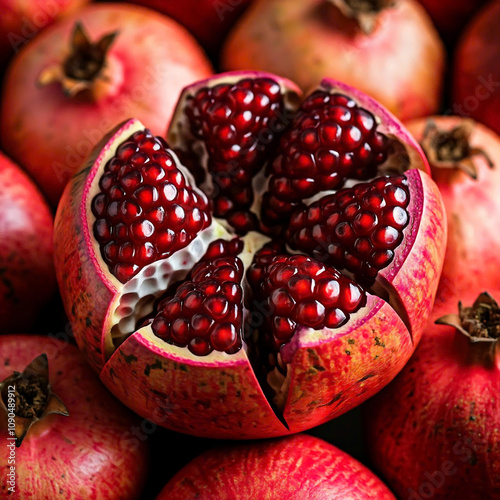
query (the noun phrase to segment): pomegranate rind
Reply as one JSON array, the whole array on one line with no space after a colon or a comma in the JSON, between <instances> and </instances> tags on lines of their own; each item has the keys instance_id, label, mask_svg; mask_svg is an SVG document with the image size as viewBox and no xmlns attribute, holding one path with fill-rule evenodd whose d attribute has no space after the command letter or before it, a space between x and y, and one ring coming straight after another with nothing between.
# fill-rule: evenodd
<instances>
[{"instance_id":1,"label":"pomegranate rind","mask_svg":"<svg viewBox=\"0 0 500 500\"><path fill-rule=\"evenodd\" d=\"M275 414L261 388L244 349L231 355L214 351L207 357L195 357L186 349L167 344L155 337L148 326L128 337L117 349L105 366L100 376L103 383L125 404L141 416L169 429L198 436L223 439L244 439L273 437L289 434L288 430ZM134 381L125 385L124 380Z\"/></svg>"}]
</instances>

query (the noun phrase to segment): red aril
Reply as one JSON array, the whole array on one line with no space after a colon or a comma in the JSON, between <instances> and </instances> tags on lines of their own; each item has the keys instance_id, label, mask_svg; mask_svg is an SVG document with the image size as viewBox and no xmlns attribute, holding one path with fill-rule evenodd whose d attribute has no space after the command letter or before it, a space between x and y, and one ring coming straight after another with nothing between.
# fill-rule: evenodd
<instances>
[{"instance_id":1,"label":"red aril","mask_svg":"<svg viewBox=\"0 0 500 500\"><path fill-rule=\"evenodd\" d=\"M57 214L56 257L59 285L78 343L108 388L133 410L168 428L201 436L236 438L270 437L298 432L328 420L356 406L389 382L404 365L418 341L433 300L442 264L446 234L443 208L438 190L426 172L428 167L421 149L393 116L365 94L339 82L324 80L302 103L296 85L270 73L237 73L221 74L186 87L179 100L166 142L155 138L138 120L130 120L110 133L66 190ZM331 196L359 232L359 238L340 238L333 254L319 231L312 230L318 248L326 243L327 258L307 249L296 252L283 243L301 240L296 211L312 209ZM313 134L322 134L324 152L343 160L325 162L320 149L309 152L312 174L304 179L336 178L327 192L316 180L312 190L299 178L276 219L268 215L277 205L260 203L274 196L281 201L284 191L271 184L279 164L299 164ZM311 117L306 134L294 134L298 123L305 128L310 102L322 94L324 112ZM371 229L363 221L358 229L357 213L378 219ZM347 271L351 256L361 259L355 278ZM337 128L347 131L341 141L325 132ZM342 122L350 109L354 117L348 125ZM353 184L351 195L340 187ZM343 251L345 260L335 259ZM350 141L359 135L365 140Z\"/></svg>"}]
</instances>

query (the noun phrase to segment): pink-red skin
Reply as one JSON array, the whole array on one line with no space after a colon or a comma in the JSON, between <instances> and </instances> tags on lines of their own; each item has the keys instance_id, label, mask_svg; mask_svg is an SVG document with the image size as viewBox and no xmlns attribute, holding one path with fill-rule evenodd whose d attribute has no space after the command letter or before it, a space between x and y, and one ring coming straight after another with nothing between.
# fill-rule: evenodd
<instances>
[{"instance_id":1,"label":"pink-red skin","mask_svg":"<svg viewBox=\"0 0 500 500\"><path fill-rule=\"evenodd\" d=\"M285 397L284 415L288 425L288 430L276 416L258 383L244 350L234 355L209 361L203 358L189 358L155 338L146 327L131 335L113 351L105 340L105 331L110 320L109 304L117 291L102 272L100 259L88 245L90 235L85 201L100 160L95 158L113 146L112 140L88 162L89 172L82 170L66 188L57 216L55 246L58 278L67 313L73 325L75 338L106 386L123 402L139 414L171 429L196 435L218 438L264 438L299 432L337 416L364 401L392 379L408 359L419 339L425 318L432 305L443 258L446 227L443 208L436 186L425 172L428 166L418 145L397 121L367 97L342 84L328 80L321 84L350 94L364 107L392 123L387 130L407 144L416 166L422 169L407 171L412 200L409 209L416 219L405 231L408 246L382 274L394 287L408 315L412 335L392 307L377 297L369 298L369 307L356 313L348 324L336 330L313 334L305 329L299 332L283 352L284 360L290 363L291 390ZM116 133L115 139L126 135L135 122L130 120ZM418 199L418 192L424 193L424 199Z\"/></svg>"},{"instance_id":2,"label":"pink-red skin","mask_svg":"<svg viewBox=\"0 0 500 500\"><path fill-rule=\"evenodd\" d=\"M384 500L396 500L389 489L368 469L356 460L334 446L318 438L305 435L297 435L281 439L234 447L217 448L203 453L178 472L163 489L156 500L188 500L199 498L206 500L228 500L236 498L279 500L292 497L296 500L344 500L348 499L365 500L371 499Z\"/></svg>"},{"instance_id":3,"label":"pink-red skin","mask_svg":"<svg viewBox=\"0 0 500 500\"><path fill-rule=\"evenodd\" d=\"M31 179L9 158L0 152L0 232L1 236L0 241L0 333L8 333L29 330L43 307L55 292L56 283L53 259L53 216L45 200Z\"/></svg>"},{"instance_id":4,"label":"pink-red skin","mask_svg":"<svg viewBox=\"0 0 500 500\"><path fill-rule=\"evenodd\" d=\"M174 19L187 28L201 43L205 49L213 53L218 49L223 39L229 30L233 25L246 7L253 0L241 0L230 2L221 2L218 0L185 0L181 1L175 0L130 0L134 3L137 3L144 6L152 8Z\"/></svg>"},{"instance_id":5,"label":"pink-red skin","mask_svg":"<svg viewBox=\"0 0 500 500\"><path fill-rule=\"evenodd\" d=\"M500 199L498 195L500 187L500 137L492 131L479 123L475 122L470 139L470 146L483 149L494 163L494 168L489 167L484 157L479 155L472 157L477 170L477 180L472 178L458 169L441 168L431 165L432 176L440 191L447 215L448 241L440 283L435 302L445 303L451 300L456 304L466 290L473 289L479 291L498 288L498 269L500 265L500 256L497 250L500 246L500 232L490 229L496 226L500 209ZM463 123L463 118L450 116L433 116L412 121L405 124L414 137L421 142L428 118L432 120L440 130L449 130Z\"/></svg>"},{"instance_id":6,"label":"pink-red skin","mask_svg":"<svg viewBox=\"0 0 500 500\"><path fill-rule=\"evenodd\" d=\"M52 415L36 423L29 431L19 448L15 449L16 461L16 493L7 492L8 452L0 454L0 490L6 498L48 500L61 497L69 500L92 499L138 499L147 475L148 445L133 435L132 429L140 424L140 420L125 408L106 391L81 355L77 348L70 344L50 337L19 335L0 336L0 380L4 380L16 370L20 372L34 359L43 353L47 354L49 365L49 378L53 392L61 398L69 412L69 416ZM0 434L3 444L8 443L3 414Z\"/></svg>"},{"instance_id":7,"label":"pink-red skin","mask_svg":"<svg viewBox=\"0 0 500 500\"><path fill-rule=\"evenodd\" d=\"M90 0L0 0L0 11L2 15L0 18L0 62L4 62L19 50L42 30L58 19L74 12L83 7Z\"/></svg>"},{"instance_id":8,"label":"pink-red skin","mask_svg":"<svg viewBox=\"0 0 500 500\"><path fill-rule=\"evenodd\" d=\"M455 299L436 305L419 346L409 362L395 380L368 403L365 417L370 455L376 469L400 498L432 498L438 500L457 498L476 500L500 498L500 402L498 398L500 387L500 365L498 353L491 364L484 360L492 360L491 356L484 356L489 347L483 343L472 344L469 339L452 327L433 324L436 319L446 314L458 312ZM484 288L470 289L460 297L464 306L471 306ZM500 297L500 291L490 290L494 298Z\"/></svg>"},{"instance_id":9,"label":"pink-red skin","mask_svg":"<svg viewBox=\"0 0 500 500\"><path fill-rule=\"evenodd\" d=\"M169 122L179 93L185 85L211 74L211 65L202 50L190 34L174 21L151 10L132 5L120 4L107 4L89 6L45 31L15 57L8 70L2 96L1 137L3 148L30 173L53 205L57 204L66 183L104 134L124 120L134 116L144 121L155 135L161 135ZM40 73L51 64L60 63L66 55L73 27L78 20L82 22L93 41L118 29L118 34L107 55L114 79L107 93L95 103L65 96L57 82L42 88L37 85Z\"/></svg>"},{"instance_id":10,"label":"pink-red skin","mask_svg":"<svg viewBox=\"0 0 500 500\"><path fill-rule=\"evenodd\" d=\"M453 86L453 102L452 109L455 114L473 118L500 134L500 93L497 82L500 78L500 67L498 63L500 40L500 1L495 0L486 5L473 19L465 30L459 41L454 57Z\"/></svg>"},{"instance_id":11,"label":"pink-red skin","mask_svg":"<svg viewBox=\"0 0 500 500\"><path fill-rule=\"evenodd\" d=\"M418 0L425 8L429 14L441 35L446 41L453 42L464 26L467 22L482 5L486 4L489 0Z\"/></svg>"},{"instance_id":12,"label":"pink-red skin","mask_svg":"<svg viewBox=\"0 0 500 500\"><path fill-rule=\"evenodd\" d=\"M388 9L380 14L374 32L370 35L364 35L352 20L348 20L324 0L256 0L249 7L228 37L222 49L221 64L224 70L251 69L276 72L296 82L304 91L308 91L326 75L360 89L379 101L398 117L404 120L436 112L439 108L445 59L444 49L434 26L422 7L415 0L398 0L396 9Z\"/></svg>"}]
</instances>

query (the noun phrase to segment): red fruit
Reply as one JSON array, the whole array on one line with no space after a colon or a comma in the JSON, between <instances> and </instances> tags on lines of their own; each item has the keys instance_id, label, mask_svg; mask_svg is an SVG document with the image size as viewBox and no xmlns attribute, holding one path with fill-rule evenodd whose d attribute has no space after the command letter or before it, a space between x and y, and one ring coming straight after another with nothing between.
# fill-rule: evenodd
<instances>
[{"instance_id":1,"label":"red fruit","mask_svg":"<svg viewBox=\"0 0 500 500\"><path fill-rule=\"evenodd\" d=\"M371 184L355 186L353 204L361 204L369 196L370 215L383 221L371 238L381 253L393 252L392 259L376 260L378 272L375 280L360 268L356 281L310 254L291 255L283 245L284 226L269 228L261 218L260 201L268 188L276 158L293 153L274 147L293 131L298 96L292 83L268 73L228 73L188 86L181 96L167 138L179 157L162 142L145 136L144 126L136 120L129 120L110 134L67 188L57 214L56 259L60 290L78 343L107 387L132 409L163 427L202 436L233 438L261 438L297 432L326 421L359 404L391 380L408 359L418 341L432 303L444 253L445 221L439 193L428 175L422 151L397 120L369 97L343 84L326 79L312 95L341 96L354 111L370 142L377 136L387 146L367 177L391 171L394 176L377 178ZM175 172L175 187L184 186L184 194L174 199L180 213L188 215L196 203L205 223L179 223L177 210L160 222L148 213L153 196L138 196L140 190L165 192L163 175L145 179L143 171L159 162L155 155L170 159L168 172ZM254 229L266 229L273 239L253 230L238 240L228 222L212 217L205 198L178 157L188 159L216 206L222 195L241 204L239 214L256 222ZM399 225L374 200L381 192L387 205L401 204L409 220ZM341 173L339 185L348 180L355 184L367 162L353 154L353 168ZM242 140L219 143L218 127L233 129ZM228 185L219 191L215 167L221 172L225 165ZM314 202L296 186L302 209ZM171 245L166 252L158 251L158 240L167 235ZM155 213L164 206L167 213L173 200L158 198ZM237 197L250 184L251 206ZM145 260L139 245L150 242L154 250ZM315 200L333 195L317 184ZM286 241L297 241L293 227L288 230ZM141 220L142 232L134 230L134 216ZM246 129L241 116L246 112L251 125ZM119 270L126 264L132 272L128 275ZM284 220L291 219L293 206L284 215ZM120 205L111 200L112 196L122 197ZM356 241L345 241L346 252ZM140 145L145 140L153 152ZM234 224L244 233L248 228Z\"/></svg>"},{"instance_id":2,"label":"red fruit","mask_svg":"<svg viewBox=\"0 0 500 500\"><path fill-rule=\"evenodd\" d=\"M176 474L158 496L156 500L188 500L198 498L206 500L218 500L234 498L279 500L289 497L299 500L343 500L348 498L365 499L394 500L394 496L384 484L368 469L344 452L322 440L308 435L299 435L277 440L209 450L196 458Z\"/></svg>"},{"instance_id":3,"label":"red fruit","mask_svg":"<svg viewBox=\"0 0 500 500\"><path fill-rule=\"evenodd\" d=\"M500 333L500 309L491 296L482 293L474 303L477 292L471 288L463 298L463 305L459 304L459 315L449 314L440 320L439 324L454 325L448 327L429 325L413 357L394 382L368 403L366 418L371 456L374 464L400 498L466 499L475 500L500 498L500 438L498 434L500 423L500 402L498 398L500 383L498 340ZM433 313L433 318L452 311L449 303Z\"/></svg>"},{"instance_id":4,"label":"red fruit","mask_svg":"<svg viewBox=\"0 0 500 500\"><path fill-rule=\"evenodd\" d=\"M418 0L428 12L445 41L454 42L457 36L471 17L482 5L486 4L490 0Z\"/></svg>"},{"instance_id":5,"label":"red fruit","mask_svg":"<svg viewBox=\"0 0 500 500\"><path fill-rule=\"evenodd\" d=\"M204 48L212 53L216 52L225 36L251 0L235 0L228 2L222 2L219 0L184 0L180 2L177 0L143 0L140 2L135 0L131 2L155 9L171 17L187 28L200 41Z\"/></svg>"},{"instance_id":6,"label":"red fruit","mask_svg":"<svg viewBox=\"0 0 500 500\"><path fill-rule=\"evenodd\" d=\"M0 333L15 332L30 329L41 310L54 293L56 285L53 261L53 217L46 202L33 183L22 170L0 152L0 240Z\"/></svg>"},{"instance_id":7,"label":"red fruit","mask_svg":"<svg viewBox=\"0 0 500 500\"><path fill-rule=\"evenodd\" d=\"M110 395L92 372L76 348L66 342L43 336L9 335L0 337L0 367L1 393L0 412L1 426L0 435L6 448L0 456L0 476L2 497L16 499L34 498L47 500L62 497L73 500L85 498L98 500L104 498L125 500L138 498L146 479L148 450L147 443L133 436L133 430L141 422ZM13 429L6 415L13 410L18 448L14 448ZM14 457L15 479L10 474L12 457Z\"/></svg>"},{"instance_id":8,"label":"red fruit","mask_svg":"<svg viewBox=\"0 0 500 500\"><path fill-rule=\"evenodd\" d=\"M2 12L0 19L0 62L4 62L19 50L42 30L59 18L66 16L76 11L86 4L89 0L0 0L0 12Z\"/></svg>"},{"instance_id":9,"label":"red fruit","mask_svg":"<svg viewBox=\"0 0 500 500\"><path fill-rule=\"evenodd\" d=\"M152 11L134 5L91 5L78 14L67 18L44 32L31 43L13 61L6 78L2 101L1 134L3 148L31 174L52 203L56 205L67 181L108 130L132 115L146 122L154 134L164 133L165 124L169 122L179 93L186 84L210 74L210 65L200 48L188 33L173 21Z\"/></svg>"},{"instance_id":10,"label":"red fruit","mask_svg":"<svg viewBox=\"0 0 500 500\"><path fill-rule=\"evenodd\" d=\"M498 195L500 188L500 139L495 133L478 123L457 117L434 116L429 118L411 122L406 125L417 140L421 142L428 157L432 171L432 175L440 190L447 214L448 228L448 241L441 280L437 297L438 302L458 301L464 293L470 290L494 289L499 283L498 271L500 264L500 232L491 229L500 223L500 199Z\"/></svg>"},{"instance_id":11,"label":"red fruit","mask_svg":"<svg viewBox=\"0 0 500 500\"><path fill-rule=\"evenodd\" d=\"M437 112L439 107L445 58L444 48L432 23L422 7L414 0L356 2L351 0L255 0L229 35L222 52L222 66L227 70L250 69L275 72L298 83L302 89L308 90L325 76L347 83L374 97L402 120Z\"/></svg>"},{"instance_id":12,"label":"red fruit","mask_svg":"<svg viewBox=\"0 0 500 500\"><path fill-rule=\"evenodd\" d=\"M500 134L500 92L498 88L498 82L500 78L500 68L498 61L500 54L500 1L496 0L490 3L479 12L465 30L459 42L454 58L453 99L453 112L458 115L473 118Z\"/></svg>"}]
</instances>

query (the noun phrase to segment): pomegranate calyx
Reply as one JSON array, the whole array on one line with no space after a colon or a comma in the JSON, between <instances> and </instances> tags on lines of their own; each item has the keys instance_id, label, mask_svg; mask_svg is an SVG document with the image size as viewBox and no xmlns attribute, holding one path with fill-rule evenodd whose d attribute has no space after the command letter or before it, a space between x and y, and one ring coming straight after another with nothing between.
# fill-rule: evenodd
<instances>
[{"instance_id":1,"label":"pomegranate calyx","mask_svg":"<svg viewBox=\"0 0 500 500\"><path fill-rule=\"evenodd\" d=\"M496 343L500 336L500 308L494 298L487 292L482 292L471 307L464 307L460 301L458 305L459 310L459 314L448 314L438 319L435 323L454 327L461 333L470 339L471 343L480 342Z\"/></svg>"},{"instance_id":2,"label":"pomegranate calyx","mask_svg":"<svg viewBox=\"0 0 500 500\"><path fill-rule=\"evenodd\" d=\"M30 429L37 422L52 414L57 414L69 417L69 412L59 397L52 392L49 380L48 362L46 353L36 358L24 369L23 373L15 372L0 383L0 408L6 415L12 412L11 391L14 387L14 407L15 421L14 436L16 440L16 447L19 447Z\"/></svg>"},{"instance_id":3,"label":"pomegranate calyx","mask_svg":"<svg viewBox=\"0 0 500 500\"><path fill-rule=\"evenodd\" d=\"M355 20L362 32L367 35L371 34L375 28L377 20L377 16L381 11L394 6L395 2L394 0L327 0L332 4L346 17Z\"/></svg>"},{"instance_id":4,"label":"pomegranate calyx","mask_svg":"<svg viewBox=\"0 0 500 500\"><path fill-rule=\"evenodd\" d=\"M87 91L93 99L106 92L106 88L112 84L111 79L106 70L107 66L106 57L113 42L119 32L113 32L105 35L93 44L81 22L77 22L74 27L71 38L71 50L64 62L51 65L42 71L38 80L39 86L45 86L56 82L60 83L64 93L70 98Z\"/></svg>"},{"instance_id":5,"label":"pomegranate calyx","mask_svg":"<svg viewBox=\"0 0 500 500\"><path fill-rule=\"evenodd\" d=\"M477 169L473 158L481 155L490 168L494 168L494 163L484 149L470 146L470 138L475 126L474 120L463 120L461 124L450 130L439 129L434 121L431 119L427 121L421 145L425 152L430 163L434 166L440 168L459 169L468 175L473 179L477 179Z\"/></svg>"}]
</instances>

